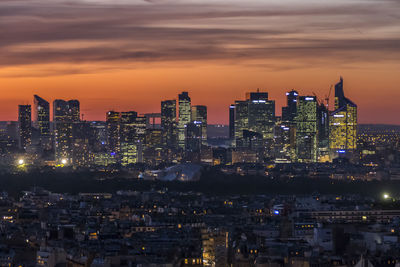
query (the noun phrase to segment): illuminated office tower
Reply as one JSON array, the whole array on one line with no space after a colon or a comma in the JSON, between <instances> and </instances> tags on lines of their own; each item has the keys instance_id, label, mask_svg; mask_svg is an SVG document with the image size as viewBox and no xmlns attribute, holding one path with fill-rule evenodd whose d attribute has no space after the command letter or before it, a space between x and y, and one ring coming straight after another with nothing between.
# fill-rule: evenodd
<instances>
[{"instance_id":1,"label":"illuminated office tower","mask_svg":"<svg viewBox=\"0 0 400 267\"><path fill-rule=\"evenodd\" d=\"M203 126L201 121L195 121L188 124L187 123L186 132L186 150L190 152L200 152L201 148L202 140L202 132Z\"/></svg>"},{"instance_id":2,"label":"illuminated office tower","mask_svg":"<svg viewBox=\"0 0 400 267\"><path fill-rule=\"evenodd\" d=\"M320 103L317 108L317 120L318 142L318 161L323 162L330 161L329 137L329 112L326 106L322 103Z\"/></svg>"},{"instance_id":3,"label":"illuminated office tower","mask_svg":"<svg viewBox=\"0 0 400 267\"><path fill-rule=\"evenodd\" d=\"M137 112L133 111L128 112L121 112L120 119L120 130L119 134L120 142L120 149L119 153L122 166L126 166L134 163L142 162L143 152L143 145L145 137L146 125L146 117L137 116Z\"/></svg>"},{"instance_id":4,"label":"illuminated office tower","mask_svg":"<svg viewBox=\"0 0 400 267\"><path fill-rule=\"evenodd\" d=\"M207 124L208 126L207 119L207 107L202 105L192 106L192 122L196 123L201 122L201 144L203 145L207 145Z\"/></svg>"},{"instance_id":5,"label":"illuminated office tower","mask_svg":"<svg viewBox=\"0 0 400 267\"><path fill-rule=\"evenodd\" d=\"M120 112L110 111L106 113L107 135L107 143L108 151L112 156L116 156L119 154L120 150L120 119L121 115Z\"/></svg>"},{"instance_id":6,"label":"illuminated office tower","mask_svg":"<svg viewBox=\"0 0 400 267\"><path fill-rule=\"evenodd\" d=\"M295 158L295 125L292 123L279 120L276 122L274 130L274 142L273 157L277 163L285 163L292 162Z\"/></svg>"},{"instance_id":7,"label":"illuminated office tower","mask_svg":"<svg viewBox=\"0 0 400 267\"><path fill-rule=\"evenodd\" d=\"M249 129L249 125L248 120L249 122L248 109L248 101L235 101L235 121L234 125L235 133L235 140L234 144L237 148L241 138L243 138L243 131Z\"/></svg>"},{"instance_id":8,"label":"illuminated office tower","mask_svg":"<svg viewBox=\"0 0 400 267\"><path fill-rule=\"evenodd\" d=\"M357 147L357 105L353 102L344 96L343 81L342 77L340 80L335 86L335 110L331 114L329 123L330 125L330 148L333 153L338 154L344 154L348 152L353 152Z\"/></svg>"},{"instance_id":9,"label":"illuminated office tower","mask_svg":"<svg viewBox=\"0 0 400 267\"><path fill-rule=\"evenodd\" d=\"M295 118L297 114L297 104L298 92L294 90L290 90L292 91L286 93L287 101L287 105L286 107L282 107L282 121L285 122L294 122Z\"/></svg>"},{"instance_id":10,"label":"illuminated office tower","mask_svg":"<svg viewBox=\"0 0 400 267\"><path fill-rule=\"evenodd\" d=\"M80 104L78 100L71 100L67 101L58 99L53 101L53 121L60 122L76 122L80 121Z\"/></svg>"},{"instance_id":11,"label":"illuminated office tower","mask_svg":"<svg viewBox=\"0 0 400 267\"><path fill-rule=\"evenodd\" d=\"M232 142L235 138L235 106L233 103L229 108L229 137Z\"/></svg>"},{"instance_id":12,"label":"illuminated office tower","mask_svg":"<svg viewBox=\"0 0 400 267\"><path fill-rule=\"evenodd\" d=\"M145 138L145 146L143 154L143 158L145 163L149 164L154 166L160 164L163 160L163 131L160 129L146 129Z\"/></svg>"},{"instance_id":13,"label":"illuminated office tower","mask_svg":"<svg viewBox=\"0 0 400 267\"><path fill-rule=\"evenodd\" d=\"M58 99L53 101L53 112L54 134L54 142L55 154L56 162L62 164L72 163L73 151L74 147L73 134L73 127L75 122L76 124L79 120L79 100L71 100L67 101Z\"/></svg>"},{"instance_id":14,"label":"illuminated office tower","mask_svg":"<svg viewBox=\"0 0 400 267\"><path fill-rule=\"evenodd\" d=\"M264 140L272 140L275 122L275 101L268 99L268 92L258 92L253 92L247 93L248 109L248 124L249 130L257 133L262 134Z\"/></svg>"},{"instance_id":15,"label":"illuminated office tower","mask_svg":"<svg viewBox=\"0 0 400 267\"><path fill-rule=\"evenodd\" d=\"M296 122L296 155L299 162L311 163L317 161L317 150L318 146L317 129L317 110L318 104L315 96L300 96L298 99L297 111Z\"/></svg>"},{"instance_id":16,"label":"illuminated office tower","mask_svg":"<svg viewBox=\"0 0 400 267\"><path fill-rule=\"evenodd\" d=\"M33 121L34 127L38 130L40 139L40 143L43 149L46 150L50 150L51 148L51 142L50 119L50 107L49 102L48 102L42 98L37 95L34 95Z\"/></svg>"},{"instance_id":17,"label":"illuminated office tower","mask_svg":"<svg viewBox=\"0 0 400 267\"><path fill-rule=\"evenodd\" d=\"M163 141L164 145L168 148L176 148L177 142L177 132L176 109L176 100L167 100L161 102L161 125L163 132Z\"/></svg>"},{"instance_id":18,"label":"illuminated office tower","mask_svg":"<svg viewBox=\"0 0 400 267\"><path fill-rule=\"evenodd\" d=\"M80 120L80 102L77 100L69 100L68 103L70 117L71 121L75 122L79 122Z\"/></svg>"},{"instance_id":19,"label":"illuminated office tower","mask_svg":"<svg viewBox=\"0 0 400 267\"><path fill-rule=\"evenodd\" d=\"M188 92L182 92L179 96L179 108L178 129L178 146L183 149L185 149L185 139L186 125L191 122L191 100L188 94Z\"/></svg>"},{"instance_id":20,"label":"illuminated office tower","mask_svg":"<svg viewBox=\"0 0 400 267\"><path fill-rule=\"evenodd\" d=\"M72 133L73 139L72 143L73 147L72 152L72 163L74 167L86 167L93 163L94 157L93 151L91 151L91 144L94 144L95 136L95 132L90 123L91 122L81 121L73 123Z\"/></svg>"},{"instance_id":21,"label":"illuminated office tower","mask_svg":"<svg viewBox=\"0 0 400 267\"><path fill-rule=\"evenodd\" d=\"M34 117L34 121L35 129L36 127L39 131L40 136L46 136L46 137L50 136L50 107L49 102L48 102L42 98L36 95L34 95L34 109L33 113Z\"/></svg>"},{"instance_id":22,"label":"illuminated office tower","mask_svg":"<svg viewBox=\"0 0 400 267\"><path fill-rule=\"evenodd\" d=\"M31 106L29 105L19 105L18 110L19 133L19 148L25 150L31 143L32 134L31 119Z\"/></svg>"}]
</instances>

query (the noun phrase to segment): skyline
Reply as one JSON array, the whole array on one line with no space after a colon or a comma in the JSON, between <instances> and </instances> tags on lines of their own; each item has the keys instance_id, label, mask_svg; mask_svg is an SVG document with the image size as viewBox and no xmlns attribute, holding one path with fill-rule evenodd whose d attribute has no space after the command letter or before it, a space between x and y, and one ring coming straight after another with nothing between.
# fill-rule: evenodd
<instances>
[{"instance_id":1,"label":"skyline","mask_svg":"<svg viewBox=\"0 0 400 267\"><path fill-rule=\"evenodd\" d=\"M82 112L87 120L103 120L107 110L135 110L141 113L158 112L161 100L176 99L180 91L189 91L194 105L208 105L210 123L228 124L228 107L236 99L241 99L246 92L259 89L269 92L270 98L276 100L277 115L285 103L285 92L294 89L305 95L317 94L322 99L328 94L330 86L336 82L339 76L344 76L347 95L359 104L359 123L375 123L400 124L397 102L400 97L398 68L400 70L400 18L400 6L398 1L357 0L328 2L307 0L303 1L293 0L284 2L251 0L245 3L237 0L197 1L166 0L138 1L88 1L78 0L70 1L26 0L12 1L0 0L0 26L4 29L1 33L0 87L2 92L0 112L0 120L17 120L17 104L31 104L33 95L37 94L51 102L55 99L79 99L82 105Z\"/></svg>"}]
</instances>

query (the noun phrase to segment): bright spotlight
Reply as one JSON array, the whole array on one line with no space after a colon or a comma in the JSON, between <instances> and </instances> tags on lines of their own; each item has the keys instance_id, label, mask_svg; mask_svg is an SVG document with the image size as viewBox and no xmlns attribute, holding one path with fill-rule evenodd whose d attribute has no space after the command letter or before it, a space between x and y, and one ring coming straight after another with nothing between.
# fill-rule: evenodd
<instances>
[{"instance_id":1,"label":"bright spotlight","mask_svg":"<svg viewBox=\"0 0 400 267\"><path fill-rule=\"evenodd\" d=\"M62 159L61 162L61 163L65 165L66 163L67 165L67 160L66 159Z\"/></svg>"},{"instance_id":2,"label":"bright spotlight","mask_svg":"<svg viewBox=\"0 0 400 267\"><path fill-rule=\"evenodd\" d=\"M23 159L19 159L18 162L19 165L23 165L24 164L24 160Z\"/></svg>"},{"instance_id":3,"label":"bright spotlight","mask_svg":"<svg viewBox=\"0 0 400 267\"><path fill-rule=\"evenodd\" d=\"M389 199L390 198L389 194L385 193L383 196L384 199Z\"/></svg>"}]
</instances>

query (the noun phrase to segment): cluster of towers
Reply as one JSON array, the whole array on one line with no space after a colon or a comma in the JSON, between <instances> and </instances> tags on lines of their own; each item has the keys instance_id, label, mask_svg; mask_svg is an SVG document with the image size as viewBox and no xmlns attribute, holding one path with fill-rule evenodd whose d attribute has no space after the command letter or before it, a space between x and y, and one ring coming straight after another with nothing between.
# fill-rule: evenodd
<instances>
[{"instance_id":1,"label":"cluster of towers","mask_svg":"<svg viewBox=\"0 0 400 267\"><path fill-rule=\"evenodd\" d=\"M192 105L188 92L182 92L177 99L161 101L161 113L139 114L135 111L107 111L105 121L83 121L80 117L80 104L78 100L53 100L53 119L50 121L50 103L35 94L33 109L28 105L19 105L19 145L20 149L31 154L38 155L49 160L53 159L56 164L70 164L74 166L108 165L113 164L124 166L139 163L155 164L176 162L214 162L214 154L219 154L223 150L208 145L207 122L207 106ZM357 105L344 96L342 77L335 87L335 103L334 110L329 110L329 100L325 103L318 100L316 96L303 96L294 90L287 93L287 105L282 108L282 117L277 117L275 113L275 101L270 99L267 92L247 92L245 100L237 100L229 109L229 133L232 147L224 149L221 163L253 162L297 162L308 163L329 161L335 157L351 155L357 148Z\"/></svg>"},{"instance_id":2,"label":"cluster of towers","mask_svg":"<svg viewBox=\"0 0 400 267\"><path fill-rule=\"evenodd\" d=\"M53 105L53 121L50 120L50 103L35 94L33 108L29 105L19 105L19 146L21 150L38 155L54 155L54 164L70 164L74 166L105 165L115 164L125 166L143 162L156 165L165 162L177 162L187 158L192 159L198 157L202 146L207 146L207 106L192 105L188 92L183 92L178 96L178 100L166 100L161 102L161 113L139 114L135 111L107 111L105 121L84 121L80 119L80 104L78 100L54 100ZM155 123L159 119L159 123Z\"/></svg>"},{"instance_id":3,"label":"cluster of towers","mask_svg":"<svg viewBox=\"0 0 400 267\"><path fill-rule=\"evenodd\" d=\"M357 105L344 96L343 85L343 78L335 85L335 106L333 111L329 111L329 100L325 103L319 102L316 96L301 96L297 91L293 90L287 93L287 106L282 107L282 118L275 117L275 102L268 99L268 93L259 91L247 94L246 100L235 101L230 107L230 137L233 141L232 145L235 149L234 155L238 158L232 161L262 161L289 162L301 162L308 163L328 161L339 156L351 156L357 146Z\"/></svg>"}]
</instances>

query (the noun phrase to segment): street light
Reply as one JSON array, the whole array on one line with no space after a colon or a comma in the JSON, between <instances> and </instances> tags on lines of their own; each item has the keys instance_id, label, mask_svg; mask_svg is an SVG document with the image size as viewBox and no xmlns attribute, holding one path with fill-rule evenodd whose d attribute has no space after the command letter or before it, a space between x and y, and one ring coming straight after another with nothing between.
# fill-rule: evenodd
<instances>
[{"instance_id":1,"label":"street light","mask_svg":"<svg viewBox=\"0 0 400 267\"><path fill-rule=\"evenodd\" d=\"M23 165L25 163L23 159L19 159L18 162L19 165Z\"/></svg>"},{"instance_id":2,"label":"street light","mask_svg":"<svg viewBox=\"0 0 400 267\"><path fill-rule=\"evenodd\" d=\"M61 162L63 165L67 164L67 160L66 159L62 159Z\"/></svg>"},{"instance_id":3,"label":"street light","mask_svg":"<svg viewBox=\"0 0 400 267\"><path fill-rule=\"evenodd\" d=\"M390 195L386 193L384 193L383 196L384 199L386 200L390 198Z\"/></svg>"}]
</instances>

